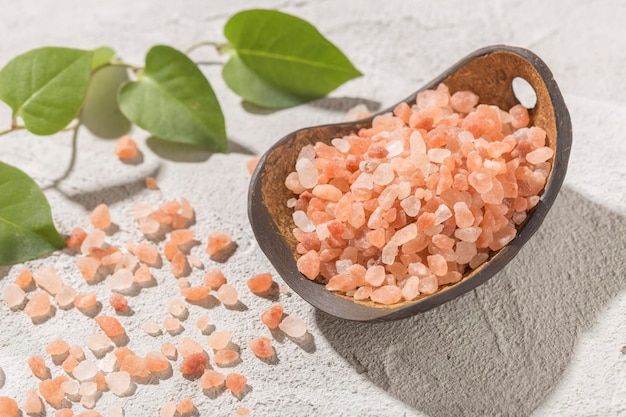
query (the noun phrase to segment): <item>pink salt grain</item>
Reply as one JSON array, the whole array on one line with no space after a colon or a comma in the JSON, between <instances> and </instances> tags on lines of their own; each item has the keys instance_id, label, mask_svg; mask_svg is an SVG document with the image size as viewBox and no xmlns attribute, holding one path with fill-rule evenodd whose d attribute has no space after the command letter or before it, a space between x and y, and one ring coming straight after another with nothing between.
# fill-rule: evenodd
<instances>
[{"instance_id":1,"label":"pink salt grain","mask_svg":"<svg viewBox=\"0 0 626 417\"><path fill-rule=\"evenodd\" d=\"M111 219L109 209L106 204L101 204L94 208L94 209L90 215L90 221L93 227L101 230L105 230L109 227L111 223Z\"/></svg>"},{"instance_id":2,"label":"pink salt grain","mask_svg":"<svg viewBox=\"0 0 626 417\"><path fill-rule=\"evenodd\" d=\"M171 334L175 334L179 332L181 328L181 325L180 320L174 317L166 317L164 320L164 327L167 332Z\"/></svg>"},{"instance_id":3,"label":"pink salt grain","mask_svg":"<svg viewBox=\"0 0 626 417\"><path fill-rule=\"evenodd\" d=\"M232 365L239 359L239 353L233 350L227 349L223 349L216 352L213 358L214 361L217 366L224 367Z\"/></svg>"},{"instance_id":4,"label":"pink salt grain","mask_svg":"<svg viewBox=\"0 0 626 417\"><path fill-rule=\"evenodd\" d=\"M247 378L241 374L234 373L227 375L225 379L225 383L226 387L230 390L233 395L238 396L243 390L247 383Z\"/></svg>"},{"instance_id":5,"label":"pink salt grain","mask_svg":"<svg viewBox=\"0 0 626 417\"><path fill-rule=\"evenodd\" d=\"M128 310L128 302L125 296L121 294L117 293L112 293L109 299L109 302L116 312L124 312Z\"/></svg>"},{"instance_id":6,"label":"pink salt grain","mask_svg":"<svg viewBox=\"0 0 626 417\"><path fill-rule=\"evenodd\" d=\"M138 154L138 148L136 143L129 135L123 135L117 142L115 146L114 153L120 160L125 161L133 160Z\"/></svg>"},{"instance_id":7,"label":"pink salt grain","mask_svg":"<svg viewBox=\"0 0 626 417\"><path fill-rule=\"evenodd\" d=\"M235 288L231 285L227 284L223 284L218 290L217 293L219 300L226 306L232 306L238 304L238 294Z\"/></svg>"},{"instance_id":8,"label":"pink salt grain","mask_svg":"<svg viewBox=\"0 0 626 417\"><path fill-rule=\"evenodd\" d=\"M261 314L261 321L270 329L276 329L281 321L283 316L283 308L282 304L275 304Z\"/></svg>"},{"instance_id":9,"label":"pink salt grain","mask_svg":"<svg viewBox=\"0 0 626 417\"><path fill-rule=\"evenodd\" d=\"M177 350L183 358L196 353L204 353L204 350L201 345L188 337L183 337L178 345Z\"/></svg>"},{"instance_id":10,"label":"pink salt grain","mask_svg":"<svg viewBox=\"0 0 626 417\"><path fill-rule=\"evenodd\" d=\"M305 254L300 257L297 261L297 265L298 271L305 275L308 279L312 280L316 278L320 273L320 258L318 252L314 250L310 250Z\"/></svg>"},{"instance_id":11,"label":"pink salt grain","mask_svg":"<svg viewBox=\"0 0 626 417\"><path fill-rule=\"evenodd\" d=\"M159 189L158 183L157 182L155 178L151 177L147 177L145 180L146 189L147 188L151 190L155 190Z\"/></svg>"},{"instance_id":12,"label":"pink salt grain","mask_svg":"<svg viewBox=\"0 0 626 417\"><path fill-rule=\"evenodd\" d=\"M17 417L19 409L17 402L13 399L9 397L4 396L0 396L0 417Z\"/></svg>"},{"instance_id":13,"label":"pink salt grain","mask_svg":"<svg viewBox=\"0 0 626 417\"><path fill-rule=\"evenodd\" d=\"M210 256L215 255L231 243L231 235L225 232L216 231L212 232L208 235L208 240L206 249L206 253Z\"/></svg>"},{"instance_id":14,"label":"pink salt grain","mask_svg":"<svg viewBox=\"0 0 626 417\"><path fill-rule=\"evenodd\" d=\"M192 375L197 374L205 370L208 362L207 357L205 353L194 353L184 358L179 367L179 371L184 375Z\"/></svg>"},{"instance_id":15,"label":"pink salt grain","mask_svg":"<svg viewBox=\"0 0 626 417\"><path fill-rule=\"evenodd\" d=\"M46 365L45 361L42 356L37 355L33 355L28 360L28 364L32 372L36 377L40 379L44 379L48 377L50 372Z\"/></svg>"},{"instance_id":16,"label":"pink salt grain","mask_svg":"<svg viewBox=\"0 0 626 417\"><path fill-rule=\"evenodd\" d=\"M402 292L397 286L393 285L385 285L381 287L374 289L371 294L370 299L374 302L387 305L396 303L400 301L402 297Z\"/></svg>"},{"instance_id":17,"label":"pink salt grain","mask_svg":"<svg viewBox=\"0 0 626 417\"><path fill-rule=\"evenodd\" d=\"M15 284L21 288L21 289L26 290L30 287L33 281L31 270L25 269L19 272L15 279Z\"/></svg>"},{"instance_id":18,"label":"pink salt grain","mask_svg":"<svg viewBox=\"0 0 626 417\"><path fill-rule=\"evenodd\" d=\"M273 357L275 355L275 351L271 344L270 339L262 337L258 339L253 339L249 341L249 346L252 352L258 357L264 359Z\"/></svg>"},{"instance_id":19,"label":"pink salt grain","mask_svg":"<svg viewBox=\"0 0 626 417\"><path fill-rule=\"evenodd\" d=\"M207 272L204 277L204 283L209 286L214 290L217 290L222 285L226 283L226 279L222 272L218 269L212 269Z\"/></svg>"},{"instance_id":20,"label":"pink salt grain","mask_svg":"<svg viewBox=\"0 0 626 417\"><path fill-rule=\"evenodd\" d=\"M185 415L191 412L195 407L193 402L190 398L186 397L185 397L178 403L176 409L179 414L184 415Z\"/></svg>"},{"instance_id":21,"label":"pink salt grain","mask_svg":"<svg viewBox=\"0 0 626 417\"><path fill-rule=\"evenodd\" d=\"M282 331L287 335L291 337L297 338L301 337L305 335L307 331L305 322L301 318L291 315L284 318L280 323L278 327Z\"/></svg>"},{"instance_id":22,"label":"pink salt grain","mask_svg":"<svg viewBox=\"0 0 626 417\"><path fill-rule=\"evenodd\" d=\"M47 293L40 291L36 291L26 305L24 309L25 313L30 317L34 319L38 318L43 317L49 314L51 306L50 299Z\"/></svg>"},{"instance_id":23,"label":"pink salt grain","mask_svg":"<svg viewBox=\"0 0 626 417\"><path fill-rule=\"evenodd\" d=\"M95 319L97 323L107 336L111 338L117 338L125 335L126 334L125 330L119 321L119 320L114 317L102 315L103 316L97 316Z\"/></svg>"},{"instance_id":24,"label":"pink salt grain","mask_svg":"<svg viewBox=\"0 0 626 417\"><path fill-rule=\"evenodd\" d=\"M87 292L82 294L78 294L74 299L74 306L80 310L88 310L95 306L97 302L96 294L93 292Z\"/></svg>"},{"instance_id":25,"label":"pink salt grain","mask_svg":"<svg viewBox=\"0 0 626 417\"><path fill-rule=\"evenodd\" d=\"M161 345L161 353L163 353L168 359L172 360L176 360L177 356L177 352L176 348L173 344L169 342L166 342Z\"/></svg>"},{"instance_id":26,"label":"pink salt grain","mask_svg":"<svg viewBox=\"0 0 626 417\"><path fill-rule=\"evenodd\" d=\"M270 273L263 273L254 276L247 281L247 285L251 292L258 294L262 294L270 290L274 282Z\"/></svg>"},{"instance_id":27,"label":"pink salt grain","mask_svg":"<svg viewBox=\"0 0 626 417\"><path fill-rule=\"evenodd\" d=\"M217 371L210 369L206 369L203 374L199 380L199 384L200 388L206 390L221 386L224 382L225 378L223 374Z\"/></svg>"},{"instance_id":28,"label":"pink salt grain","mask_svg":"<svg viewBox=\"0 0 626 417\"><path fill-rule=\"evenodd\" d=\"M22 411L27 414L38 414L42 412L43 408L43 404L41 400L37 394L37 391L33 389L28 389L26 392L26 396L22 404Z\"/></svg>"},{"instance_id":29,"label":"pink salt grain","mask_svg":"<svg viewBox=\"0 0 626 417\"><path fill-rule=\"evenodd\" d=\"M22 288L15 284L7 284L4 291L4 299L10 309L14 309L21 306L26 298L26 294Z\"/></svg>"},{"instance_id":30,"label":"pink salt grain","mask_svg":"<svg viewBox=\"0 0 626 417\"><path fill-rule=\"evenodd\" d=\"M231 332L227 331L214 331L208 338L208 343L211 348L215 350L220 350L226 348L230 342L231 338Z\"/></svg>"},{"instance_id":31,"label":"pink salt grain","mask_svg":"<svg viewBox=\"0 0 626 417\"><path fill-rule=\"evenodd\" d=\"M157 263L159 259L159 255L157 249L154 245L147 243L141 243L134 246L134 254L140 261L145 263L149 265L153 265Z\"/></svg>"}]
</instances>

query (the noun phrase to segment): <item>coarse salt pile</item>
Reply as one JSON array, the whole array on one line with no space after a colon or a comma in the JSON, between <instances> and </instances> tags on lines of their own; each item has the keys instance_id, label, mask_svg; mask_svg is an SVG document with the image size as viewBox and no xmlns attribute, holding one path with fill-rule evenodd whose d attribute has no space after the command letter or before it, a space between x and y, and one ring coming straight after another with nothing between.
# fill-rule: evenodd
<instances>
[{"instance_id":1,"label":"coarse salt pile","mask_svg":"<svg viewBox=\"0 0 626 417\"><path fill-rule=\"evenodd\" d=\"M294 171L286 177L285 186L299 197L289 199L287 206L293 208L294 235L298 242L298 270L312 281L321 274L328 290L340 292L359 300L369 300L382 304L392 304L434 293L442 286L460 281L464 273L479 266L513 239L528 213L538 202L551 168L552 149L546 145L546 132L538 127L530 127L527 108L517 104L507 112L491 105L478 104L479 97L467 90L451 94L442 83L437 89L419 92L415 104L400 103L392 112L375 117L370 128L365 128L354 134L332 140L332 146L321 143L305 146L299 154Z\"/></svg>"}]
</instances>

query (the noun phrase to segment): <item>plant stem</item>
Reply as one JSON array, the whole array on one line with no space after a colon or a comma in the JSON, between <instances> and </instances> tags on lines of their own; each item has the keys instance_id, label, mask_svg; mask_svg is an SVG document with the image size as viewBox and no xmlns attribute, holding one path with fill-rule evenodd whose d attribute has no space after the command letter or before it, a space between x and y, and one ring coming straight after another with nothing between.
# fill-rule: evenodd
<instances>
[{"instance_id":1,"label":"plant stem","mask_svg":"<svg viewBox=\"0 0 626 417\"><path fill-rule=\"evenodd\" d=\"M24 126L12 126L11 128L1 131L0 132L0 136L2 136L12 132L18 130L24 129Z\"/></svg>"},{"instance_id":2,"label":"plant stem","mask_svg":"<svg viewBox=\"0 0 626 417\"><path fill-rule=\"evenodd\" d=\"M209 46L214 47L219 54L222 54L222 49L228 46L228 44L226 43L220 43L212 41L202 41L194 44L187 48L184 52L187 55L199 48L205 46Z\"/></svg>"}]
</instances>

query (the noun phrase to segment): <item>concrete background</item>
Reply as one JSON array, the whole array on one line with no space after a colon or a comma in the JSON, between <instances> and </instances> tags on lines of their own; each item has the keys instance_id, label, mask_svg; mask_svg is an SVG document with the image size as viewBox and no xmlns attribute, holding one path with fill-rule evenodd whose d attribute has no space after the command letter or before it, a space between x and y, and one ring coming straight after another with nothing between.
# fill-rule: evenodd
<instances>
[{"instance_id":1,"label":"concrete background","mask_svg":"<svg viewBox=\"0 0 626 417\"><path fill-rule=\"evenodd\" d=\"M222 29L228 17L240 10L254 7L275 8L307 19L339 46L365 75L342 86L325 99L281 112L261 112L246 106L222 83L219 66L203 66L224 110L231 147L229 155L184 152L165 145L137 128L132 131L143 152L143 162L137 166L121 164L113 155L114 142L96 136L115 136L117 131L98 126L98 117L79 130L74 165L71 133L39 138L23 131L0 138L0 159L26 171L46 190L58 229L66 234L75 226L88 227L87 213L100 202L108 203L120 231L109 239L118 244L140 236L130 218L135 201L157 203L185 195L197 209L196 234L201 237L218 228L232 232L240 248L222 270L240 291L246 311L229 311L219 306L208 311L218 329L230 329L241 348L243 362L232 369L247 374L252 390L240 401L225 392L215 399L204 396L194 384L176 375L155 385L139 386L135 395L122 399L127 416L155 416L165 400L192 397L201 415L227 416L241 404L250 408L254 416L611 416L626 415L626 214L626 102L626 36L621 28L626 18L626 3L619 1L385 1L184 1L131 1L39 0L26 2L4 2L0 16L0 64L29 49L49 44L86 48L110 44L127 62L140 63L151 45L166 44L183 49L200 40L223 40ZM247 339L270 335L256 317L272 303L248 294L244 281L253 274L272 270L255 242L246 217L247 174L244 163L290 131L310 125L340 121L348 107L365 102L374 110L396 103L472 50L497 42L530 48L550 65L571 112L575 140L564 187L543 226L505 270L471 293L425 314L398 322L372 325L340 321L314 310L296 295L281 296L286 312L305 318L310 334L299 343L280 337L275 342L280 360L273 366L259 361L247 350ZM23 313L12 313L0 302L0 393L22 400L26 389L37 383L25 363L30 354L43 354L44 345L60 335L84 346L84 335L97 329L94 321L74 310L60 311L45 323L35 327ZM131 302L136 314L122 318L131 338L130 347L143 354L176 337L150 338L139 329L145 319L165 317L164 301L178 294L177 286L165 270L154 272L159 286L142 290ZM107 285L89 287L82 282L69 253L59 252L25 266L53 265L81 291L92 290L106 301ZM203 342L192 321L205 310L192 305L184 334ZM0 267L0 293L22 268ZM156 176L162 190L158 192L145 191L142 180L148 175ZM199 49L191 56L197 60L219 60L211 49ZM97 402L100 411L116 400L109 392ZM9 112L0 107L0 129L9 127ZM207 267L217 266L204 257Z\"/></svg>"}]
</instances>

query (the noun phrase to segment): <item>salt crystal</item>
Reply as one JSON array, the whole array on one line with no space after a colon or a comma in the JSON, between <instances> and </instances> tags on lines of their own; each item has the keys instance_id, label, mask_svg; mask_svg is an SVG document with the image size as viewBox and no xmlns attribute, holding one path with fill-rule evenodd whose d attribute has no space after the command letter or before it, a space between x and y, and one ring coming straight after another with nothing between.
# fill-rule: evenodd
<instances>
[{"instance_id":1,"label":"salt crystal","mask_svg":"<svg viewBox=\"0 0 626 417\"><path fill-rule=\"evenodd\" d=\"M448 219L452 217L452 213L448 207L444 204L440 204L435 212L435 225L441 224L442 223Z\"/></svg>"},{"instance_id":2,"label":"salt crystal","mask_svg":"<svg viewBox=\"0 0 626 417\"><path fill-rule=\"evenodd\" d=\"M429 160L434 163L439 163L439 164L443 163L444 160L451 155L451 151L449 149L433 148L434 149L429 149L427 153Z\"/></svg>"},{"instance_id":3,"label":"salt crystal","mask_svg":"<svg viewBox=\"0 0 626 417\"><path fill-rule=\"evenodd\" d=\"M280 330L290 337L298 338L304 336L306 332L306 325L304 321L300 318L292 315L286 317L282 320L278 326Z\"/></svg>"},{"instance_id":4,"label":"salt crystal","mask_svg":"<svg viewBox=\"0 0 626 417\"><path fill-rule=\"evenodd\" d=\"M349 269L352 264L352 261L348 259L344 260L340 260L336 261L335 266L337 270L338 274L343 274L348 275L350 274Z\"/></svg>"},{"instance_id":5,"label":"salt crystal","mask_svg":"<svg viewBox=\"0 0 626 417\"><path fill-rule=\"evenodd\" d=\"M402 291L397 286L393 285L386 285L379 288L374 289L370 297L372 301L382 304L387 305L394 304L400 301L402 297Z\"/></svg>"},{"instance_id":6,"label":"salt crystal","mask_svg":"<svg viewBox=\"0 0 626 417\"><path fill-rule=\"evenodd\" d=\"M398 254L398 245L397 245L393 242L388 242L384 247L382 251L382 254L381 259L384 264L389 265L393 264L395 261L395 259Z\"/></svg>"},{"instance_id":7,"label":"salt crystal","mask_svg":"<svg viewBox=\"0 0 626 417\"><path fill-rule=\"evenodd\" d=\"M99 229L96 229L88 233L88 234L83 241L81 245L81 253L88 256L90 248L95 247L101 247L103 244L106 236L105 232Z\"/></svg>"},{"instance_id":8,"label":"salt crystal","mask_svg":"<svg viewBox=\"0 0 626 417\"><path fill-rule=\"evenodd\" d=\"M308 217L304 211L298 210L291 214L295 224L301 231L308 233L315 231L315 226Z\"/></svg>"},{"instance_id":9,"label":"salt crystal","mask_svg":"<svg viewBox=\"0 0 626 417\"><path fill-rule=\"evenodd\" d=\"M180 320L174 317L166 317L164 320L164 327L167 332L171 334L176 334L180 331L181 327L181 325Z\"/></svg>"},{"instance_id":10,"label":"salt crystal","mask_svg":"<svg viewBox=\"0 0 626 417\"><path fill-rule=\"evenodd\" d=\"M382 285L385 279L385 270L384 266L380 265L375 265L368 268L365 274L365 281L373 287L377 287Z\"/></svg>"},{"instance_id":11,"label":"salt crystal","mask_svg":"<svg viewBox=\"0 0 626 417\"><path fill-rule=\"evenodd\" d=\"M400 205L404 210L407 216L412 217L417 216L421 207L421 200L414 196L409 196L400 202Z\"/></svg>"},{"instance_id":12,"label":"salt crystal","mask_svg":"<svg viewBox=\"0 0 626 417\"><path fill-rule=\"evenodd\" d=\"M87 292L85 293L76 295L74 299L74 304L79 310L84 311L88 311L96 305L97 301L96 294L92 292Z\"/></svg>"},{"instance_id":13,"label":"salt crystal","mask_svg":"<svg viewBox=\"0 0 626 417\"><path fill-rule=\"evenodd\" d=\"M56 295L63 285L63 283L57 272L54 268L50 267L43 267L38 269L33 272L33 277L37 285L48 292L52 295Z\"/></svg>"},{"instance_id":14,"label":"salt crystal","mask_svg":"<svg viewBox=\"0 0 626 417\"><path fill-rule=\"evenodd\" d=\"M554 154L554 152L551 148L547 147L541 147L527 154L526 155L526 159L529 163L534 164L538 164L546 161L552 158Z\"/></svg>"},{"instance_id":15,"label":"salt crystal","mask_svg":"<svg viewBox=\"0 0 626 417\"><path fill-rule=\"evenodd\" d=\"M181 355L182 357L186 357L192 354L205 352L201 345L188 337L183 337L178 345L177 350Z\"/></svg>"},{"instance_id":16,"label":"salt crystal","mask_svg":"<svg viewBox=\"0 0 626 417\"><path fill-rule=\"evenodd\" d=\"M254 276L247 281L247 285L251 292L258 294L263 294L269 291L274 283L271 273L262 273Z\"/></svg>"},{"instance_id":17,"label":"salt crystal","mask_svg":"<svg viewBox=\"0 0 626 417\"><path fill-rule=\"evenodd\" d=\"M426 277L420 278L418 288L420 292L426 294L432 294L437 291L438 286L437 277L434 275L430 275Z\"/></svg>"},{"instance_id":18,"label":"salt crystal","mask_svg":"<svg viewBox=\"0 0 626 417\"><path fill-rule=\"evenodd\" d=\"M214 331L208 338L208 343L211 348L215 350L220 350L225 348L230 343L231 337L231 332L227 331Z\"/></svg>"},{"instance_id":19,"label":"salt crystal","mask_svg":"<svg viewBox=\"0 0 626 417\"><path fill-rule=\"evenodd\" d=\"M475 243L465 242L457 242L456 247L457 260L455 261L460 265L469 263L477 253L477 251Z\"/></svg>"},{"instance_id":20,"label":"salt crystal","mask_svg":"<svg viewBox=\"0 0 626 417\"><path fill-rule=\"evenodd\" d=\"M97 389L97 384L94 382L82 382L80 385L79 394L83 396L90 396L96 393Z\"/></svg>"},{"instance_id":21,"label":"salt crystal","mask_svg":"<svg viewBox=\"0 0 626 417\"><path fill-rule=\"evenodd\" d=\"M4 396L0 396L0 414L3 417L17 417L19 409L17 402L13 399L9 397Z\"/></svg>"},{"instance_id":22,"label":"salt crystal","mask_svg":"<svg viewBox=\"0 0 626 417\"><path fill-rule=\"evenodd\" d=\"M102 359L99 364L99 367L103 372L108 373L115 371L117 367L117 359L116 355L112 352L107 352Z\"/></svg>"},{"instance_id":23,"label":"salt crystal","mask_svg":"<svg viewBox=\"0 0 626 417\"><path fill-rule=\"evenodd\" d=\"M332 145L336 147L340 152L344 153L348 153L351 147L349 142L343 139L339 138L335 138L331 140Z\"/></svg>"},{"instance_id":24,"label":"salt crystal","mask_svg":"<svg viewBox=\"0 0 626 417\"><path fill-rule=\"evenodd\" d=\"M68 285L63 285L57 293L55 297L55 301L58 306L62 308L67 308L72 306L75 298L77 294L76 290L72 287Z\"/></svg>"},{"instance_id":25,"label":"salt crystal","mask_svg":"<svg viewBox=\"0 0 626 417\"><path fill-rule=\"evenodd\" d=\"M26 392L26 397L22 404L22 411L27 414L31 415L32 414L40 414L43 409L43 404L37 393L36 389L28 389Z\"/></svg>"},{"instance_id":26,"label":"salt crystal","mask_svg":"<svg viewBox=\"0 0 626 417\"><path fill-rule=\"evenodd\" d=\"M257 357L265 359L266 358L270 358L275 355L275 351L271 344L270 339L262 337L258 339L253 339L249 341L249 346L251 350Z\"/></svg>"},{"instance_id":27,"label":"salt crystal","mask_svg":"<svg viewBox=\"0 0 626 417\"><path fill-rule=\"evenodd\" d=\"M159 230L161 226L158 220L151 217L145 217L147 218L142 218L138 220L139 228L144 235L149 236L156 234Z\"/></svg>"},{"instance_id":28,"label":"salt crystal","mask_svg":"<svg viewBox=\"0 0 626 417\"><path fill-rule=\"evenodd\" d=\"M456 225L460 228L464 228L472 226L474 222L474 217L471 211L465 202L456 202L453 206Z\"/></svg>"},{"instance_id":29,"label":"salt crystal","mask_svg":"<svg viewBox=\"0 0 626 417\"><path fill-rule=\"evenodd\" d=\"M124 293L128 292L132 289L134 282L134 276L131 270L123 268L115 272L108 280L109 288L113 291Z\"/></svg>"},{"instance_id":30,"label":"salt crystal","mask_svg":"<svg viewBox=\"0 0 626 417\"><path fill-rule=\"evenodd\" d=\"M111 340L105 335L100 333L96 333L87 337L86 342L87 347L93 352L97 355L105 352L112 348Z\"/></svg>"},{"instance_id":31,"label":"salt crystal","mask_svg":"<svg viewBox=\"0 0 626 417\"><path fill-rule=\"evenodd\" d=\"M476 242L476 241L482 232L482 228L478 227L467 227L465 228L460 228L455 230L454 235L459 239L464 242Z\"/></svg>"},{"instance_id":32,"label":"salt crystal","mask_svg":"<svg viewBox=\"0 0 626 417\"><path fill-rule=\"evenodd\" d=\"M394 172L390 164L386 163L381 163L376 169L372 175L372 179L374 184L383 186L391 183L395 177Z\"/></svg>"},{"instance_id":33,"label":"salt crystal","mask_svg":"<svg viewBox=\"0 0 626 417\"><path fill-rule=\"evenodd\" d=\"M313 145L309 144L302 147L299 152L298 157L297 159L301 159L304 158L309 160L310 161L314 160L315 156L316 158L316 153L315 149Z\"/></svg>"},{"instance_id":34,"label":"salt crystal","mask_svg":"<svg viewBox=\"0 0 626 417\"><path fill-rule=\"evenodd\" d=\"M139 202L141 203L136 203L133 208L133 216L135 220L139 220L148 217L153 211L153 207L149 204L143 203Z\"/></svg>"},{"instance_id":35,"label":"salt crystal","mask_svg":"<svg viewBox=\"0 0 626 417\"><path fill-rule=\"evenodd\" d=\"M169 342L166 342L161 345L161 353L163 353L168 359L172 360L176 360L177 356L177 352L176 348L173 344Z\"/></svg>"},{"instance_id":36,"label":"salt crystal","mask_svg":"<svg viewBox=\"0 0 626 417\"><path fill-rule=\"evenodd\" d=\"M218 290L217 292L219 300L226 306L232 306L238 304L238 295L236 289L231 285L227 284L223 284Z\"/></svg>"},{"instance_id":37,"label":"salt crystal","mask_svg":"<svg viewBox=\"0 0 626 417\"><path fill-rule=\"evenodd\" d=\"M94 208L94 209L90 215L90 221L93 226L97 229L104 230L108 228L111 223L111 219L108 207L106 204L101 204Z\"/></svg>"},{"instance_id":38,"label":"salt crystal","mask_svg":"<svg viewBox=\"0 0 626 417\"><path fill-rule=\"evenodd\" d=\"M120 371L118 372L113 372L106 375L105 378L108 387L113 394L119 397L123 396L130 390L131 386L131 377L129 373L125 371Z\"/></svg>"},{"instance_id":39,"label":"salt crystal","mask_svg":"<svg viewBox=\"0 0 626 417\"><path fill-rule=\"evenodd\" d=\"M155 373L160 373L170 370L170 365L168 359L163 353L159 352L153 352L148 353L145 358L146 363L148 368L150 372Z\"/></svg>"},{"instance_id":40,"label":"salt crystal","mask_svg":"<svg viewBox=\"0 0 626 417\"><path fill-rule=\"evenodd\" d=\"M144 332L152 336L157 336L161 334L161 330L159 326L156 321L152 319L148 319L143 323L142 328Z\"/></svg>"},{"instance_id":41,"label":"salt crystal","mask_svg":"<svg viewBox=\"0 0 626 417\"><path fill-rule=\"evenodd\" d=\"M380 194L378 198L378 203L381 209L385 211L391 209L395 202L399 194L399 186L396 184L392 184L385 188Z\"/></svg>"},{"instance_id":42,"label":"salt crystal","mask_svg":"<svg viewBox=\"0 0 626 417\"><path fill-rule=\"evenodd\" d=\"M448 272L448 268L446 260L444 259L442 255L437 254L433 255L427 256L427 260L429 268L434 275L439 276L443 276Z\"/></svg>"},{"instance_id":43,"label":"salt crystal","mask_svg":"<svg viewBox=\"0 0 626 417\"><path fill-rule=\"evenodd\" d=\"M55 378L42 381L39 384L39 391L40 393L48 403L54 406L62 402L64 398L64 392L60 385L69 380L66 376L60 376Z\"/></svg>"},{"instance_id":44,"label":"salt crystal","mask_svg":"<svg viewBox=\"0 0 626 417\"><path fill-rule=\"evenodd\" d=\"M176 403L172 401L169 401L164 404L162 408L161 407L160 417L174 417L177 411L176 408Z\"/></svg>"},{"instance_id":45,"label":"salt crystal","mask_svg":"<svg viewBox=\"0 0 626 417\"><path fill-rule=\"evenodd\" d=\"M298 199L292 198L291 198L287 200L287 206L288 208L292 208L295 207L297 200Z\"/></svg>"},{"instance_id":46,"label":"salt crystal","mask_svg":"<svg viewBox=\"0 0 626 417\"><path fill-rule=\"evenodd\" d=\"M26 295L23 289L16 284L9 283L5 286L4 295L4 299L7 304L9 308L13 309L19 306L21 306L25 299Z\"/></svg>"},{"instance_id":47,"label":"salt crystal","mask_svg":"<svg viewBox=\"0 0 626 417\"><path fill-rule=\"evenodd\" d=\"M299 177L299 180L303 187L310 189L316 186L318 182L318 173L316 168L314 164L309 159L305 158L300 158L296 163L295 167Z\"/></svg>"},{"instance_id":48,"label":"salt crystal","mask_svg":"<svg viewBox=\"0 0 626 417\"><path fill-rule=\"evenodd\" d=\"M184 358L179 367L179 371L184 375L192 375L205 371L208 361L205 353L194 353Z\"/></svg>"},{"instance_id":49,"label":"salt crystal","mask_svg":"<svg viewBox=\"0 0 626 417\"><path fill-rule=\"evenodd\" d=\"M49 314L51 306L50 300L48 294L42 291L37 291L39 292L34 293L30 300L26 305L24 310L28 316L34 319L38 318L43 317Z\"/></svg>"},{"instance_id":50,"label":"salt crystal","mask_svg":"<svg viewBox=\"0 0 626 417\"><path fill-rule=\"evenodd\" d=\"M401 290L402 296L405 300L410 301L416 298L420 294L419 287L419 281L420 279L416 276L411 276L405 281L404 285Z\"/></svg>"},{"instance_id":51,"label":"salt crystal","mask_svg":"<svg viewBox=\"0 0 626 417\"><path fill-rule=\"evenodd\" d=\"M168 311L171 315L180 319L187 316L188 312L187 308L185 304L182 300L178 299L171 299L166 302L166 307Z\"/></svg>"},{"instance_id":52,"label":"salt crystal","mask_svg":"<svg viewBox=\"0 0 626 417\"><path fill-rule=\"evenodd\" d=\"M213 358L214 361L217 366L224 367L234 365L238 361L240 356L238 352L228 349L223 349L216 352Z\"/></svg>"},{"instance_id":53,"label":"salt crystal","mask_svg":"<svg viewBox=\"0 0 626 417\"><path fill-rule=\"evenodd\" d=\"M108 337L114 339L125 335L125 330L122 325L117 318L110 316L103 315L95 317L96 322L105 333Z\"/></svg>"},{"instance_id":54,"label":"salt crystal","mask_svg":"<svg viewBox=\"0 0 626 417\"><path fill-rule=\"evenodd\" d=\"M193 402L190 398L186 397L185 397L178 403L176 409L179 414L184 416L185 415L192 412L195 407Z\"/></svg>"},{"instance_id":55,"label":"salt crystal","mask_svg":"<svg viewBox=\"0 0 626 417\"><path fill-rule=\"evenodd\" d=\"M125 414L122 405L118 403L113 403L108 407L108 411L109 417L124 417Z\"/></svg>"},{"instance_id":56,"label":"salt crystal","mask_svg":"<svg viewBox=\"0 0 626 417\"><path fill-rule=\"evenodd\" d=\"M418 233L417 226L415 223L412 223L397 231L396 232L391 239L390 242L393 242L396 246L400 246L416 238Z\"/></svg>"},{"instance_id":57,"label":"salt crystal","mask_svg":"<svg viewBox=\"0 0 626 417\"><path fill-rule=\"evenodd\" d=\"M77 380L81 381L85 381L93 379L99 369L96 366L91 360L85 360L81 362L74 368L73 375Z\"/></svg>"},{"instance_id":58,"label":"salt crystal","mask_svg":"<svg viewBox=\"0 0 626 417\"><path fill-rule=\"evenodd\" d=\"M79 395L80 385L81 384L76 381L69 380L69 381L64 382L61 384L61 388L65 393L68 396L73 397Z\"/></svg>"},{"instance_id":59,"label":"salt crystal","mask_svg":"<svg viewBox=\"0 0 626 417\"><path fill-rule=\"evenodd\" d=\"M225 379L223 374L217 371L211 369L207 369L203 374L199 380L199 385L201 389L209 389L217 387L223 384Z\"/></svg>"},{"instance_id":60,"label":"salt crystal","mask_svg":"<svg viewBox=\"0 0 626 417\"><path fill-rule=\"evenodd\" d=\"M401 140L391 140L385 147L388 152L387 157L388 158L393 158L401 154L404 150L404 142Z\"/></svg>"},{"instance_id":61,"label":"salt crystal","mask_svg":"<svg viewBox=\"0 0 626 417\"><path fill-rule=\"evenodd\" d=\"M199 269L203 269L204 266L201 259L198 255L194 254L190 254L188 257L189 263L195 268Z\"/></svg>"}]
</instances>

